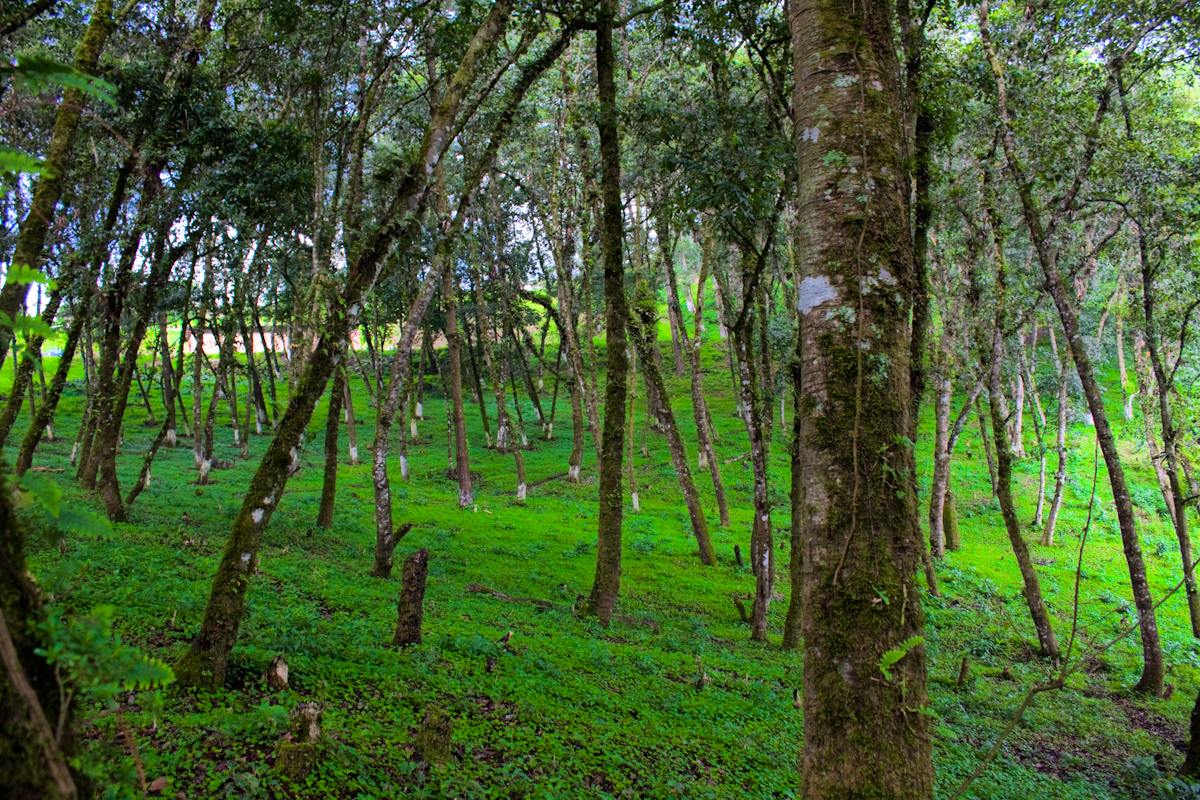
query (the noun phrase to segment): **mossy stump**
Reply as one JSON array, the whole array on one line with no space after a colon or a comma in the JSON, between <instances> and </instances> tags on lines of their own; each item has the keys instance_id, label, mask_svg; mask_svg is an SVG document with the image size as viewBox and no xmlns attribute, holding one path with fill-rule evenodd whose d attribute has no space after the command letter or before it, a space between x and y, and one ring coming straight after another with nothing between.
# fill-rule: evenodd
<instances>
[{"instance_id":1,"label":"mossy stump","mask_svg":"<svg viewBox=\"0 0 1200 800\"><path fill-rule=\"evenodd\" d=\"M423 548L408 556L404 563L402 574L402 586L398 606L398 617L396 630L393 639L393 646L402 646L422 643L423 601L428 571L428 551Z\"/></svg>"},{"instance_id":2,"label":"mossy stump","mask_svg":"<svg viewBox=\"0 0 1200 800\"><path fill-rule=\"evenodd\" d=\"M290 714L290 731L291 741L280 744L275 764L276 770L284 777L290 780L297 781L306 777L318 761L321 711L319 704L309 702L297 704Z\"/></svg>"},{"instance_id":3,"label":"mossy stump","mask_svg":"<svg viewBox=\"0 0 1200 800\"><path fill-rule=\"evenodd\" d=\"M443 711L429 704L426 709L425 715L414 740L414 751L426 764L441 765L451 762L451 739L452 723L450 717Z\"/></svg>"}]
</instances>

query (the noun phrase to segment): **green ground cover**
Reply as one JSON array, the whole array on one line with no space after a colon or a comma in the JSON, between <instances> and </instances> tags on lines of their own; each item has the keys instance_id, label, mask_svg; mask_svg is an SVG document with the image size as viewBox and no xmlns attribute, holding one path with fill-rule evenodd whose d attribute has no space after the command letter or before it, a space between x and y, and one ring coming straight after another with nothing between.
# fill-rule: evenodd
<instances>
[{"instance_id":1,"label":"green ground cover","mask_svg":"<svg viewBox=\"0 0 1200 800\"><path fill-rule=\"evenodd\" d=\"M710 481L699 475L720 561L713 569L700 566L663 436L647 433L648 458L634 449L642 512L626 507L624 569L618 613L628 617L606 630L572 613L577 597L589 590L595 555L596 477L589 444L581 486L564 482L571 430L567 397L560 391L554 441L540 441L527 404L529 500L518 505L511 457L485 450L477 406L467 403L477 507L459 512L456 485L446 477L446 407L435 374L427 383L420 444L410 445L411 481L392 475L395 519L415 524L396 552L398 561L418 547L431 551L424 644L399 651L390 647L400 581L368 577L374 540L369 465L345 464L345 426L335 522L328 531L314 527L322 478L323 403L309 427L301 465L269 526L227 688L212 694L177 689L124 694L121 716L93 706L81 714L90 767L110 796L141 796L133 760L119 733L122 718L131 726L148 781L161 779L154 797L735 798L797 797L802 721L792 696L802 680L802 657L778 648L787 599L771 605L772 645L752 644L731 600L752 596L753 576L733 561L733 545L748 547L752 484L748 460L722 463L734 525L718 529ZM198 631L211 577L242 493L269 439L253 436L249 461L240 460L226 416L218 430L218 457L233 467L213 472L214 485L197 487L190 446L159 452L150 487L131 509L132 523L113 530L34 542L30 567L64 614L86 615L108 605L119 638L170 664ZM1200 680L1200 652L1188 629L1185 600L1180 594L1163 604L1158 617L1175 694L1166 700L1129 695L1140 665L1136 635L1089 662L1061 691L1040 695L968 798L1114 798L1156 796L1162 772L1181 763L1187 720ZM1050 668L1033 657L1035 638L1020 591L1020 579L989 484L977 426L972 423L959 447L953 470L965 546L938 566L943 598L925 598L939 796L949 796L1003 730L1025 691ZM1080 616L1081 645L1104 642L1135 618L1121 545L1102 462L1095 515L1084 558ZM1091 490L1093 434L1079 419L1071 427L1070 481L1056 546L1043 548L1028 534L1061 641L1069 634L1077 550ZM1106 379L1139 510L1141 536L1156 598L1178 582L1180 556L1135 423L1123 422L1115 376ZM312 700L324 707L323 754L317 769L297 784L283 779L273 766L292 706ZM71 507L102 511L98 500L77 490L67 461L85 400L79 379L64 393L55 442L43 444L35 463L60 484ZM716 420L723 460L747 451L723 350L714 337L706 354L706 392ZM453 719L453 764L429 768L412 755L413 734L431 704ZM788 466L784 434L776 417L771 455L781 593L787 595ZM122 487L130 487L154 433L141 404L131 401L120 464ZM1030 521L1038 471L1031 424L1026 426L1028 457L1017 464L1020 518ZM360 451L368 462L374 415L363 384L355 379ZM291 688L273 693L260 678L268 661L281 652L291 664ZM463 591L471 583L555 604L548 609ZM687 379L668 378L677 417L691 429ZM923 488L928 485L931 420L927 408L918 453ZM955 686L963 655L971 658L972 678L964 688Z\"/></svg>"}]
</instances>

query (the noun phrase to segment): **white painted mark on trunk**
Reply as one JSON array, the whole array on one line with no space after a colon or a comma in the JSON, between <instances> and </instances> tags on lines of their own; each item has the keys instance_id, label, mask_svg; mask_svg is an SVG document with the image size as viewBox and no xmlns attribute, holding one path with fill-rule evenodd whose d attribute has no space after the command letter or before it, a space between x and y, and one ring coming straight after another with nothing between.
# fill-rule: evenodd
<instances>
[{"instance_id":1,"label":"white painted mark on trunk","mask_svg":"<svg viewBox=\"0 0 1200 800\"><path fill-rule=\"evenodd\" d=\"M826 276L817 276L803 279L800 285L798 300L798 309L800 313L807 313L823 303L838 300L838 294Z\"/></svg>"}]
</instances>

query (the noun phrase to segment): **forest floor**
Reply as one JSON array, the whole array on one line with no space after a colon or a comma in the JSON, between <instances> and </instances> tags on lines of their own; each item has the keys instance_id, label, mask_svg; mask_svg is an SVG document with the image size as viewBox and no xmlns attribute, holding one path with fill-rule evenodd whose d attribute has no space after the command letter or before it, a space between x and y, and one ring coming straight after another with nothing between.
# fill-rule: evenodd
<instances>
[{"instance_id":1,"label":"forest floor","mask_svg":"<svg viewBox=\"0 0 1200 800\"><path fill-rule=\"evenodd\" d=\"M639 409L634 459L642 511L626 508L620 619L607 629L572 613L577 598L589 591L595 562L596 476L589 442L581 486L564 480L571 440L568 397L559 391L554 440L541 441L527 400L529 499L518 504L511 456L485 449L477 405L467 401L477 506L458 511L456 484L447 478L445 405L435 373L427 380L420 444L410 445L411 481L392 475L395 519L415 525L397 550L397 564L418 547L430 550L423 645L392 649L400 569L390 581L368 577L374 541L369 463L375 416L362 381L354 380L361 465L347 464L344 424L335 521L329 531L314 527L322 479L323 402L309 427L299 473L292 479L268 528L227 687L215 693L165 689L124 695L123 714L81 713L89 765L109 796L141 796L133 758L120 733L121 718L130 725L153 797L710 798L798 797L802 721L792 693L802 682L802 657L778 647L787 599L771 604L771 644L752 643L732 601L752 596L753 576L733 560L734 544L749 548L751 475L744 429L733 413L733 393L722 347L714 342L707 352L707 395L715 416L734 525L718 529L710 481L699 475L718 553L717 567L700 566L663 436L647 432ZM72 535L64 543L33 542L30 568L70 614L110 605L121 640L171 664L196 634L225 537L268 436L252 436L249 461L240 458L228 424L219 426L217 457L232 466L213 472L214 484L197 488L190 442L157 455L151 485L112 534ZM1173 697L1163 700L1130 694L1141 663L1136 634L1091 660L1060 691L1040 693L967 798L1117 798L1155 796L1161 776L1181 763L1189 714L1200 683L1200 651L1188 628L1185 598L1179 593L1158 610ZM938 796L948 798L992 746L1030 687L1051 669L1033 656L1035 639L1020 589L1020 578L990 486L974 419L954 456L954 475L964 546L937 566L943 597L925 599ZM1102 461L1094 517L1083 560L1078 651L1099 646L1134 620L1127 572ZM1068 490L1057 544L1042 548L1032 528L1027 534L1061 642L1069 637L1077 553L1092 486L1093 432L1077 418L1072 423ZM1106 380L1139 510L1141 539L1156 600L1179 581L1180 555L1135 422L1122 420L1118 382ZM312 700L324 708L322 760L299 784L285 781L273 766L291 707ZM66 390L54 443L43 444L35 463L58 482L73 506L103 512L98 499L77 490L68 460L82 409L82 382ZM771 454L779 591L787 596L788 461L784 433L776 418ZM413 756L413 735L431 704L453 719L453 764L429 768ZM154 433L142 405L131 400L120 463L122 487L130 487ZM1027 416L1026 457L1017 463L1019 516L1031 520L1037 480L1036 442ZM290 662L290 689L271 692L260 676L276 653ZM692 419L686 379L669 377L676 416ZM919 446L920 483L928 487L931 419L927 408ZM471 584L552 604L546 608L465 590ZM970 658L970 680L956 683L963 656ZM1042 378L1044 403L1053 406L1048 367ZM698 664L709 682L697 689Z\"/></svg>"}]
</instances>

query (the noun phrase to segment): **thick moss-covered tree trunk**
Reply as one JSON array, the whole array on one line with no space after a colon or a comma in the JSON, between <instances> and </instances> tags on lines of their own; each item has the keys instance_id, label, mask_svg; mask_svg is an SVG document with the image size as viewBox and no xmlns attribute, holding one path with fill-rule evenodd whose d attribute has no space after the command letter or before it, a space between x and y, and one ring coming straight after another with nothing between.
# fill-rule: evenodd
<instances>
[{"instance_id":1,"label":"thick moss-covered tree trunk","mask_svg":"<svg viewBox=\"0 0 1200 800\"><path fill-rule=\"evenodd\" d=\"M924 622L918 579L924 546L915 523L915 481L909 468L911 415L908 325L914 286L912 245L904 197L898 67L888 0L789 0L795 76L793 100L799 172L800 285L798 295L804 360L799 389L803 406L800 432L803 532L804 743L801 765L805 800L860 798L933 798L933 772L928 718L919 711L926 703L927 672L921 636ZM879 669L881 655L897 648L906 652L886 676Z\"/></svg>"},{"instance_id":2,"label":"thick moss-covered tree trunk","mask_svg":"<svg viewBox=\"0 0 1200 800\"><path fill-rule=\"evenodd\" d=\"M602 214L600 227L606 309L606 362L605 409L599 461L599 494L597 566L586 608L606 627L612 617L620 586L623 492L621 471L624 445L624 412L627 396L626 376L628 371L626 329L628 313L624 287L623 241L624 233L620 187L620 146L616 112L615 61L612 33L616 12L615 0L601 0L596 37L596 65L599 112L598 124L600 145ZM588 336L593 336L589 325Z\"/></svg>"},{"instance_id":3,"label":"thick moss-covered tree trunk","mask_svg":"<svg viewBox=\"0 0 1200 800\"><path fill-rule=\"evenodd\" d=\"M13 512L11 492L7 486L0 493L0 611L3 628L0 632L0 796L17 800L52 798L62 799L91 796L82 776L70 771L66 759L78 751L78 741L71 729L73 708L62 709L63 701L73 705L70 695L65 695L52 666L35 650L49 646L32 627L42 613L39 591L29 576L25 556L25 532ZM61 724L62 737L57 741L55 728Z\"/></svg>"}]
</instances>

